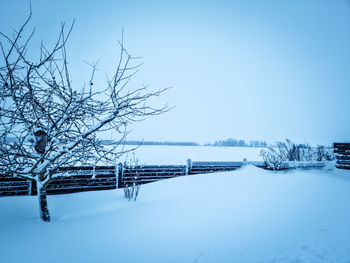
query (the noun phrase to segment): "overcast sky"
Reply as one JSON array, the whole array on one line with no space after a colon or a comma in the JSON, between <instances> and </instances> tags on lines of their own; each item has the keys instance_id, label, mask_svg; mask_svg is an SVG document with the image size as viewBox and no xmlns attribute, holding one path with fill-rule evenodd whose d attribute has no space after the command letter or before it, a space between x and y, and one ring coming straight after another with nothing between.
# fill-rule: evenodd
<instances>
[{"instance_id":1,"label":"overcast sky","mask_svg":"<svg viewBox=\"0 0 350 263\"><path fill-rule=\"evenodd\" d=\"M254 1L105 1L56 1L32 0L33 17L30 26L36 28L36 37L33 42L34 54L38 51L35 42L41 40L50 45L57 37L61 22L71 23L74 18L76 22L68 46L72 82L78 88L89 79L89 68L82 60L100 60L98 75L95 84L101 87L105 85L106 75L112 72L118 57L118 41L123 27L126 47L131 54L143 57L144 66L131 84L130 88L149 83L151 89L174 87L157 102L167 102L176 107L170 112L135 125L130 139L210 142L220 139L233 138L265 140L272 142L286 138L302 143L329 144L335 141L350 141L350 3L344 0ZM0 31L7 34L22 24L29 10L29 1L0 0Z\"/></svg>"}]
</instances>

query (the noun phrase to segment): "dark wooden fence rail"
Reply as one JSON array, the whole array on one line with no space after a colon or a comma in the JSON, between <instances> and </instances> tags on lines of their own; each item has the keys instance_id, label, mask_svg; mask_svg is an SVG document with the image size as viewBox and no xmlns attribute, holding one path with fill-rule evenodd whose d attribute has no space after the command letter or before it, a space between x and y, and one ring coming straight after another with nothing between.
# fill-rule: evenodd
<instances>
[{"instance_id":1,"label":"dark wooden fence rail","mask_svg":"<svg viewBox=\"0 0 350 263\"><path fill-rule=\"evenodd\" d=\"M143 165L139 166L126 166L122 168L121 172L119 187L124 187L133 183L147 183L157 181L159 180L172 178L188 174L188 170L186 165Z\"/></svg>"},{"instance_id":2,"label":"dark wooden fence rail","mask_svg":"<svg viewBox=\"0 0 350 263\"><path fill-rule=\"evenodd\" d=\"M47 187L47 194L51 195L56 194L62 194L86 191L114 189L121 188L134 183L142 184L180 176L236 170L246 164L251 164L262 168L266 168L265 162L193 162L188 158L186 165L149 165L127 166L120 164L113 166L102 166L70 167L60 169L58 172L65 172L69 174L68 176L60 177L53 179ZM27 181L22 179L12 178L0 174L0 195L37 195L36 181ZM301 163L297 163L286 164L285 169L295 168L310 169L321 169L327 165L323 162L313 163Z\"/></svg>"},{"instance_id":3,"label":"dark wooden fence rail","mask_svg":"<svg viewBox=\"0 0 350 263\"><path fill-rule=\"evenodd\" d=\"M192 162L192 164L190 170L190 174L197 174L208 173L219 172L230 171L235 170L243 166L243 162Z\"/></svg>"},{"instance_id":4,"label":"dark wooden fence rail","mask_svg":"<svg viewBox=\"0 0 350 263\"><path fill-rule=\"evenodd\" d=\"M30 190L31 186L31 182L22 179L9 177L5 175L0 175L0 196L13 195L26 195L31 194Z\"/></svg>"},{"instance_id":5,"label":"dark wooden fence rail","mask_svg":"<svg viewBox=\"0 0 350 263\"><path fill-rule=\"evenodd\" d=\"M118 166L88 166L86 167L69 167L61 169L59 172L66 172L70 175L62 177L58 177L51 181L47 188L47 194L51 195L54 194L62 194L86 191L101 190L116 189L118 186ZM4 175L0 175L0 195L36 195L37 193L36 182L17 178L11 178Z\"/></svg>"},{"instance_id":6,"label":"dark wooden fence rail","mask_svg":"<svg viewBox=\"0 0 350 263\"><path fill-rule=\"evenodd\" d=\"M69 176L59 177L54 179L47 187L47 194L61 194L77 192L85 191L102 190L116 189L117 185L118 171L118 166L90 166L88 167L69 167L61 170L60 172L64 171L69 173Z\"/></svg>"},{"instance_id":7,"label":"dark wooden fence rail","mask_svg":"<svg viewBox=\"0 0 350 263\"><path fill-rule=\"evenodd\" d=\"M350 169L350 143L334 143L334 152L336 160L336 167L342 169Z\"/></svg>"}]
</instances>

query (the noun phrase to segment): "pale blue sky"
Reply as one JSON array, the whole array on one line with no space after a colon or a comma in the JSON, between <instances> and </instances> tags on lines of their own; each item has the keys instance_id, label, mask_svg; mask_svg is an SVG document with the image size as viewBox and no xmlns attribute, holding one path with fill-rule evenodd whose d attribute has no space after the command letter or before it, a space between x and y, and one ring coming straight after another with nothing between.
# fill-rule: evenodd
<instances>
[{"instance_id":1,"label":"pale blue sky","mask_svg":"<svg viewBox=\"0 0 350 263\"><path fill-rule=\"evenodd\" d=\"M211 142L218 139L234 138L266 140L272 142L286 138L299 142L322 143L329 144L335 141L350 140L350 3L344 0L256 1L61 1L32 0L33 16L31 25L36 27L37 34L34 42L43 39L49 45L57 36L61 20L70 23L74 18L76 22L68 47L73 83L78 87L89 78L89 68L82 62L100 59L100 69L96 84L101 86L105 84L105 73L111 72L118 55L117 41L124 27L126 47L132 54L142 56L145 64L131 85L149 84L155 89L175 87L159 100L177 107L170 112L136 125L129 139L195 141L202 142ZM0 5L0 31L7 33L22 24L28 12L28 1L1 0Z\"/></svg>"}]
</instances>

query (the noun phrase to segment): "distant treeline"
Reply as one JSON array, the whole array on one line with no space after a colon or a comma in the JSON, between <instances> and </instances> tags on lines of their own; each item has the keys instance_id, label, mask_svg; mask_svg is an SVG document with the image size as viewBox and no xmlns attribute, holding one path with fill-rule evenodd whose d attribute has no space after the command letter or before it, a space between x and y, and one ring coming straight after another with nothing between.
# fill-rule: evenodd
<instances>
[{"instance_id":1,"label":"distant treeline","mask_svg":"<svg viewBox=\"0 0 350 263\"><path fill-rule=\"evenodd\" d=\"M238 139L228 138L230 139L215 141L214 144L206 144L204 145L211 146L216 146L235 147L266 147L267 145L266 141L259 141L253 140L248 142L250 143L243 141L245 140Z\"/></svg>"},{"instance_id":2,"label":"distant treeline","mask_svg":"<svg viewBox=\"0 0 350 263\"><path fill-rule=\"evenodd\" d=\"M235 139L229 138L230 139L216 141L213 143L206 143L202 145L196 142L177 142L167 141L163 142L155 141L149 141L129 140L124 142L123 144L128 145L145 145L166 146L206 146L239 147L266 147L268 146L266 142L267 141L258 141L254 140L247 142L243 140L239 139ZM109 140L106 140L102 142L105 144L114 144L114 142Z\"/></svg>"},{"instance_id":3,"label":"distant treeline","mask_svg":"<svg viewBox=\"0 0 350 263\"><path fill-rule=\"evenodd\" d=\"M136 141L125 141L125 145L156 145L173 146L200 146L198 143L194 142L167 142L149 141L140 141L134 140Z\"/></svg>"},{"instance_id":4,"label":"distant treeline","mask_svg":"<svg viewBox=\"0 0 350 263\"><path fill-rule=\"evenodd\" d=\"M248 143L243 140L241 140L229 138L230 139L216 141L213 143L205 143L204 146L213 146L234 147L267 147L267 145L266 141L259 141L253 140ZM126 140L125 145L149 145L180 146L201 146L201 144L194 142L172 142L166 141L168 142L148 141L141 141L133 140L131 141L127 141Z\"/></svg>"}]
</instances>

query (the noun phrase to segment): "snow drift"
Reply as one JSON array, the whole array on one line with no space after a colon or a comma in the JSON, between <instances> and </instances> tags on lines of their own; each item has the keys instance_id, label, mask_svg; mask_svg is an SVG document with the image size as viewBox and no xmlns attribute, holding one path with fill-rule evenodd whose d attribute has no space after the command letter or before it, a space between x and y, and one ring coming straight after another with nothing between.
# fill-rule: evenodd
<instances>
[{"instance_id":1,"label":"snow drift","mask_svg":"<svg viewBox=\"0 0 350 263\"><path fill-rule=\"evenodd\" d=\"M278 173L267 171L252 166L248 166L236 171L203 175L186 176L143 185L137 202L129 202L123 198L123 189L95 192L89 192L47 197L52 215L52 223L41 222L37 214L37 197L28 196L8 197L0 198L0 254L2 262L150 262L350 262L350 171L317 171Z\"/></svg>"}]
</instances>

